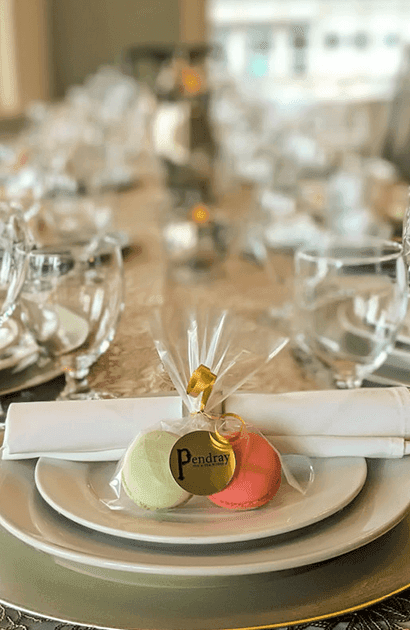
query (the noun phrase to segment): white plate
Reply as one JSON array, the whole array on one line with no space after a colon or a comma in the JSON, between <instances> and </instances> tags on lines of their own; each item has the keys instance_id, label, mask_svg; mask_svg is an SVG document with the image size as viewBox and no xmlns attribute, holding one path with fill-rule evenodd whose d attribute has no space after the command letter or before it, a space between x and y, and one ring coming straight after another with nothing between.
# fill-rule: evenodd
<instances>
[{"instance_id":1,"label":"white plate","mask_svg":"<svg viewBox=\"0 0 410 630\"><path fill-rule=\"evenodd\" d=\"M262 540L252 547L245 543L222 544L214 547L157 545L128 541L85 529L60 516L45 503L35 488L34 479L35 460L21 462L0 461L0 524L8 531L29 545L60 559L109 570L125 571L130 573L181 576L218 576L255 574L294 568L329 559L356 549L373 540L389 530L403 518L410 505L410 457L399 460L369 460L367 481L356 499L339 513L294 535Z\"/></svg>"},{"instance_id":2,"label":"white plate","mask_svg":"<svg viewBox=\"0 0 410 630\"><path fill-rule=\"evenodd\" d=\"M137 508L134 514L127 510L112 510L101 499L115 500L116 496L109 486L109 482L114 474L116 463L87 463L41 458L36 466L35 479L38 490L47 503L64 516L82 525L104 533L135 540L174 544L214 544L254 540L286 533L309 525L325 518L346 506L358 493L365 482L367 469L365 458L313 459L314 477L305 496L283 482L274 500L257 510L233 512L216 507L205 497L195 497L183 507L165 513L157 514Z\"/></svg>"}]
</instances>

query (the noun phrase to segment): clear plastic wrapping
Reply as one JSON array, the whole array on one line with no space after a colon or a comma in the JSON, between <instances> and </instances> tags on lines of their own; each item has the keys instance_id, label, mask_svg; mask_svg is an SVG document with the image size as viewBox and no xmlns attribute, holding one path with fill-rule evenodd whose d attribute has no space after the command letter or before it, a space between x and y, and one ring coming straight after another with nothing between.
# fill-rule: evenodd
<instances>
[{"instance_id":1,"label":"clear plastic wrapping","mask_svg":"<svg viewBox=\"0 0 410 630\"><path fill-rule=\"evenodd\" d=\"M308 459L304 458L301 483L293 476L291 468L259 430L252 419L240 418L234 414L221 414L221 403L234 392L251 376L274 357L287 344L287 339L276 331L264 328L222 310L184 310L183 306L156 313L152 326L154 342L159 355L185 407L183 418L160 418L150 429L138 432L117 467L106 496L101 499L112 509L134 512L151 511L161 514L178 509L191 513L213 510L216 506L229 510L258 508L275 496L282 479L302 493L312 480L312 468Z\"/></svg>"},{"instance_id":2,"label":"clear plastic wrapping","mask_svg":"<svg viewBox=\"0 0 410 630\"><path fill-rule=\"evenodd\" d=\"M250 320L246 320L225 310L191 310L186 312L177 308L157 312L152 324L154 342L160 358L188 412L192 413L201 409L201 400L188 395L186 389L192 374L201 365L207 366L212 373L217 376L206 406L206 411L210 412L244 384L247 380L274 357L286 344L288 339L276 330L262 327Z\"/></svg>"}]
</instances>

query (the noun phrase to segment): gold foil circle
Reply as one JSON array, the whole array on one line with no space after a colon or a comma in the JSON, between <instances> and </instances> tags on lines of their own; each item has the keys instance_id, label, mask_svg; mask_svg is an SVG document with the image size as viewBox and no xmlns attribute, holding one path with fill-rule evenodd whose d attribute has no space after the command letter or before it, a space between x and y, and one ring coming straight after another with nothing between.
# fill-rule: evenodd
<instances>
[{"instance_id":1,"label":"gold foil circle","mask_svg":"<svg viewBox=\"0 0 410 630\"><path fill-rule=\"evenodd\" d=\"M233 448L226 439L220 439L216 433L202 430L191 432L181 437L174 445L171 451L169 460L171 472L175 480L182 488L195 495L211 495L225 488L230 481L234 473L236 462Z\"/></svg>"}]
</instances>

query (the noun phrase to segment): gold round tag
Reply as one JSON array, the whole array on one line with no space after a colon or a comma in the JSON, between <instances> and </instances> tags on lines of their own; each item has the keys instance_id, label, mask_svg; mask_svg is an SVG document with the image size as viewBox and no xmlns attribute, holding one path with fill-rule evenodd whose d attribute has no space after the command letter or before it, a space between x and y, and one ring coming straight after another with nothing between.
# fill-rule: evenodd
<instances>
[{"instance_id":1,"label":"gold round tag","mask_svg":"<svg viewBox=\"0 0 410 630\"><path fill-rule=\"evenodd\" d=\"M227 440L213 432L203 430L191 432L181 437L174 445L170 454L170 469L175 480L182 488L195 495L211 495L225 488L231 480L235 469L236 462L233 449Z\"/></svg>"}]
</instances>

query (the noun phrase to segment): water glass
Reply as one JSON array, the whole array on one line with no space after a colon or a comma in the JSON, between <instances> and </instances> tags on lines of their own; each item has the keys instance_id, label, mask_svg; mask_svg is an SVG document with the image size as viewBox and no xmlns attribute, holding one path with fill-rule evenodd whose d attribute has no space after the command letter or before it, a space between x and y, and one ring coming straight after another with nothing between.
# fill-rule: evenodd
<instances>
[{"instance_id":1,"label":"water glass","mask_svg":"<svg viewBox=\"0 0 410 630\"><path fill-rule=\"evenodd\" d=\"M51 244L66 241L74 241L78 239L89 240L97 236L101 236L107 233L112 228L113 213L112 209L114 198L111 194L87 196L71 195L61 195L42 201L40 209L31 224L34 237L38 245Z\"/></svg>"},{"instance_id":2,"label":"water glass","mask_svg":"<svg viewBox=\"0 0 410 630\"><path fill-rule=\"evenodd\" d=\"M351 388L360 387L362 381L382 364L391 350L406 313L408 294L408 272L403 256L402 246L398 243L373 239L352 240L331 239L319 246L302 248L295 255L295 310L294 331L296 343L304 347L330 369L336 388Z\"/></svg>"},{"instance_id":3,"label":"water glass","mask_svg":"<svg viewBox=\"0 0 410 630\"><path fill-rule=\"evenodd\" d=\"M23 250L17 253L13 248L12 243L6 236L0 236L0 329L4 327L9 319L12 315L15 309L17 299L21 290L26 270L26 252Z\"/></svg>"},{"instance_id":4,"label":"water glass","mask_svg":"<svg viewBox=\"0 0 410 630\"><path fill-rule=\"evenodd\" d=\"M31 349L36 346L20 322L18 314L18 307L19 299L27 269L27 253L30 246L25 224L24 217L5 202L0 202L0 370L11 366L16 366L23 355L27 355L26 349L31 341Z\"/></svg>"},{"instance_id":5,"label":"water glass","mask_svg":"<svg viewBox=\"0 0 410 630\"><path fill-rule=\"evenodd\" d=\"M410 187L408 190L408 201L406 210L404 214L403 220L402 237L403 247L403 251L404 257L409 268L410 265Z\"/></svg>"},{"instance_id":6,"label":"water glass","mask_svg":"<svg viewBox=\"0 0 410 630\"><path fill-rule=\"evenodd\" d=\"M29 255L29 265L21 296L21 302L26 323L40 347L44 358L58 360L66 377L66 386L60 396L61 400L78 400L116 397L108 392L101 392L90 389L87 379L91 367L108 348L114 337L123 305L123 271L121 251L115 240L106 236L84 243L56 244L32 250Z\"/></svg>"}]
</instances>

